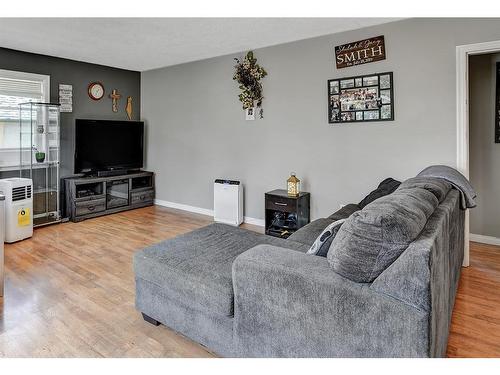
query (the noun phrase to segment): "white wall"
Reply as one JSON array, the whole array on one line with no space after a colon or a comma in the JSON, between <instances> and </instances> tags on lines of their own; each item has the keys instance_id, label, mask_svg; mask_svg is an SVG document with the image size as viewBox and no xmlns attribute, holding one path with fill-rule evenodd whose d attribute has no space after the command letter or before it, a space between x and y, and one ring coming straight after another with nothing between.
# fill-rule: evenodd
<instances>
[{"instance_id":1,"label":"white wall","mask_svg":"<svg viewBox=\"0 0 500 375\"><path fill-rule=\"evenodd\" d=\"M338 209L340 203L358 202L385 177L405 179L414 175L430 164L456 165L455 46L500 39L500 21L495 19L413 19L256 50L254 55L269 74L264 80L264 120L246 121L238 99L238 88L232 77L235 56L226 56L145 72L141 76L142 117L147 123L147 168L157 172L157 199L211 209L213 197L212 182L217 177L241 179L245 186L245 215L263 219L264 192L284 186L290 171L295 171L303 183L303 189L312 192L311 205L313 218L328 215ZM327 79L386 71L394 71L395 121L390 122L329 125L327 119ZM385 35L387 60L339 70L335 68L333 49L336 45L378 35Z\"/></svg>"}]
</instances>

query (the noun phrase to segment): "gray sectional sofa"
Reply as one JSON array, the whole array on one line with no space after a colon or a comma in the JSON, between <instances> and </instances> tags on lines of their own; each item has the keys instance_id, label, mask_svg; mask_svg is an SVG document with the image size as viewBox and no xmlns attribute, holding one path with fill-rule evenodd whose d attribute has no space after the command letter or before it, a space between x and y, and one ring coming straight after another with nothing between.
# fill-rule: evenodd
<instances>
[{"instance_id":1,"label":"gray sectional sofa","mask_svg":"<svg viewBox=\"0 0 500 375\"><path fill-rule=\"evenodd\" d=\"M364 205L348 205L328 218L315 220L285 240L217 223L160 243L136 253L134 260L136 288L136 307L150 323L161 323L200 343L221 356L234 357L440 357L445 355L450 322L463 257L464 239L463 227L464 211L460 209L460 192L447 184L427 183L421 179L404 183L393 193ZM305 254L326 226L336 220L347 217L325 257ZM360 271L369 267L367 275Z\"/></svg>"}]
</instances>

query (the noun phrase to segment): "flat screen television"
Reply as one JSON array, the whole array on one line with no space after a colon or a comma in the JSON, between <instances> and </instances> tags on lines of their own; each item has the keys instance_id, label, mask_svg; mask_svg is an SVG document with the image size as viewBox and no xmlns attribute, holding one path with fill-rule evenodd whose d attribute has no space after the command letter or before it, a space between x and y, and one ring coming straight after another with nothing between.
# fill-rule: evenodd
<instances>
[{"instance_id":1,"label":"flat screen television","mask_svg":"<svg viewBox=\"0 0 500 375\"><path fill-rule=\"evenodd\" d=\"M144 123L139 121L117 121L76 119L75 128L75 143L74 166L75 173L93 173L103 171L137 169L143 167Z\"/></svg>"}]
</instances>

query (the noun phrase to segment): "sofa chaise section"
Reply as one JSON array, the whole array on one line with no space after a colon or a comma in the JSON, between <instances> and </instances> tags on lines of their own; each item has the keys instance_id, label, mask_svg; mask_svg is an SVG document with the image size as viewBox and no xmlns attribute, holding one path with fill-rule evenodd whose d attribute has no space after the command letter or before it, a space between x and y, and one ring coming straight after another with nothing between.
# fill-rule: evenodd
<instances>
[{"instance_id":1,"label":"sofa chaise section","mask_svg":"<svg viewBox=\"0 0 500 375\"><path fill-rule=\"evenodd\" d=\"M278 246L285 246L300 252L306 252L308 247L297 242L285 240L222 224L212 224L205 227L149 247L135 254L134 261L134 269L136 285L136 306L150 322L158 321L208 347L218 354L225 356L235 356L232 336L233 332L234 298L232 275L232 264L237 256L255 246L263 243Z\"/></svg>"}]
</instances>

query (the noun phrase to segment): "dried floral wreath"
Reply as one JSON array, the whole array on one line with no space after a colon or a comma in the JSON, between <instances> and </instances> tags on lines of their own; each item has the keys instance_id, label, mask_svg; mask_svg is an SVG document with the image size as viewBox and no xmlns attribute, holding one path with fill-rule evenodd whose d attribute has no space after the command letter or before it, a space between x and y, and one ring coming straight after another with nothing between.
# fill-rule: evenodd
<instances>
[{"instance_id":1,"label":"dried floral wreath","mask_svg":"<svg viewBox=\"0 0 500 375\"><path fill-rule=\"evenodd\" d=\"M257 64L257 59L253 57L253 52L249 51L243 60L235 58L236 63L233 79L239 83L241 91L239 95L239 99L243 104L243 109L246 110L252 108L256 105L260 110L260 118L263 118L262 99L263 101L262 85L260 80L266 76L267 72L262 67Z\"/></svg>"}]
</instances>

